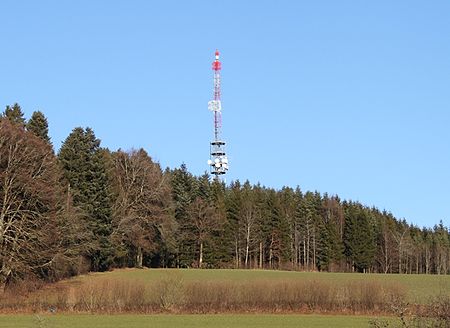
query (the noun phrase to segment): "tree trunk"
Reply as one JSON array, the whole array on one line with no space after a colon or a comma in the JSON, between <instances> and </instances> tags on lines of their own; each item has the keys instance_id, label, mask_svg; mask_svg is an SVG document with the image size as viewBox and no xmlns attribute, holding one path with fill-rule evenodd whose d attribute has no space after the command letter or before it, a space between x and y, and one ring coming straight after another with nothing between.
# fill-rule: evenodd
<instances>
[{"instance_id":1,"label":"tree trunk","mask_svg":"<svg viewBox=\"0 0 450 328\"><path fill-rule=\"evenodd\" d=\"M203 260L203 242L200 242L199 260L199 268L202 268Z\"/></svg>"},{"instance_id":2,"label":"tree trunk","mask_svg":"<svg viewBox=\"0 0 450 328\"><path fill-rule=\"evenodd\" d=\"M306 265L306 242L305 235L303 235L303 262L302 260L303 269L305 269Z\"/></svg>"},{"instance_id":3,"label":"tree trunk","mask_svg":"<svg viewBox=\"0 0 450 328\"><path fill-rule=\"evenodd\" d=\"M299 244L298 251L298 265L297 269L300 269L301 263L301 254L302 256L301 252L302 252L300 245Z\"/></svg>"},{"instance_id":4,"label":"tree trunk","mask_svg":"<svg viewBox=\"0 0 450 328\"><path fill-rule=\"evenodd\" d=\"M239 255L238 244L238 240L236 237L235 242L235 268L239 268Z\"/></svg>"},{"instance_id":5,"label":"tree trunk","mask_svg":"<svg viewBox=\"0 0 450 328\"><path fill-rule=\"evenodd\" d=\"M313 271L317 270L316 269L316 244L315 227L313 230Z\"/></svg>"},{"instance_id":6,"label":"tree trunk","mask_svg":"<svg viewBox=\"0 0 450 328\"><path fill-rule=\"evenodd\" d=\"M248 262L249 252L250 234L250 225L247 225L246 238L246 244L245 261L245 268L248 268Z\"/></svg>"},{"instance_id":7,"label":"tree trunk","mask_svg":"<svg viewBox=\"0 0 450 328\"><path fill-rule=\"evenodd\" d=\"M143 256L142 249L139 245L137 248L136 263L136 267L138 268L142 268L143 266Z\"/></svg>"},{"instance_id":8,"label":"tree trunk","mask_svg":"<svg viewBox=\"0 0 450 328\"><path fill-rule=\"evenodd\" d=\"M306 266L308 271L309 271L309 267L310 251L310 235L309 226L307 223L307 233L306 240L307 244L306 249Z\"/></svg>"},{"instance_id":9,"label":"tree trunk","mask_svg":"<svg viewBox=\"0 0 450 328\"><path fill-rule=\"evenodd\" d=\"M294 236L293 241L294 245L293 249L294 259L294 267L295 271L298 267L299 263L299 249L298 251L299 241L297 227L296 223L294 226Z\"/></svg>"},{"instance_id":10,"label":"tree trunk","mask_svg":"<svg viewBox=\"0 0 450 328\"><path fill-rule=\"evenodd\" d=\"M259 260L259 268L262 269L263 267L263 246L262 242L260 242L259 247L259 254L260 252L259 257L260 257Z\"/></svg>"},{"instance_id":11,"label":"tree trunk","mask_svg":"<svg viewBox=\"0 0 450 328\"><path fill-rule=\"evenodd\" d=\"M12 271L7 265L5 262L3 262L1 267L0 276L0 293L3 293L7 285Z\"/></svg>"},{"instance_id":12,"label":"tree trunk","mask_svg":"<svg viewBox=\"0 0 450 328\"><path fill-rule=\"evenodd\" d=\"M385 242L385 267L384 272L386 275L389 269L389 262L388 251L387 242Z\"/></svg>"},{"instance_id":13,"label":"tree trunk","mask_svg":"<svg viewBox=\"0 0 450 328\"><path fill-rule=\"evenodd\" d=\"M273 262L272 264L273 258L273 248L272 250L274 240L273 238L273 234L272 234L270 246L269 251L269 261L270 269L274 268L273 267Z\"/></svg>"}]
</instances>

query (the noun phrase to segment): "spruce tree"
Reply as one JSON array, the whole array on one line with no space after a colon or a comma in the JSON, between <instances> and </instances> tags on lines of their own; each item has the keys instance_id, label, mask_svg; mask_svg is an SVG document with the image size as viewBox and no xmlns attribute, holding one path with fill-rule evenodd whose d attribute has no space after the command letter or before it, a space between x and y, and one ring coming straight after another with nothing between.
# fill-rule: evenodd
<instances>
[{"instance_id":1,"label":"spruce tree","mask_svg":"<svg viewBox=\"0 0 450 328\"><path fill-rule=\"evenodd\" d=\"M240 219L239 218L240 210L242 205L241 184L238 179L230 184L229 188L226 189L225 205L226 207L226 223L224 227L223 237L226 239L222 241L224 245L228 246L228 257L233 260L234 268L239 268L240 262L239 228Z\"/></svg>"},{"instance_id":2,"label":"spruce tree","mask_svg":"<svg viewBox=\"0 0 450 328\"><path fill-rule=\"evenodd\" d=\"M350 203L349 207L346 212L344 234L345 253L351 261L354 268L360 272L364 272L373 264L376 247L375 242L374 230L371 224L369 216L365 209L361 205Z\"/></svg>"},{"instance_id":3,"label":"spruce tree","mask_svg":"<svg viewBox=\"0 0 450 328\"><path fill-rule=\"evenodd\" d=\"M280 264L289 259L289 254L287 251L289 248L289 243L288 239L289 228L287 223L281 215L280 202L277 192L273 189L268 189L264 188L265 203L262 209L262 232L265 238L265 247L267 251L266 254L270 268L279 268Z\"/></svg>"},{"instance_id":4,"label":"spruce tree","mask_svg":"<svg viewBox=\"0 0 450 328\"><path fill-rule=\"evenodd\" d=\"M221 266L227 263L232 263L233 255L232 251L233 249L232 234L230 234L230 228L227 216L226 193L226 188L225 183L221 182L218 180L212 180L210 189L211 197L219 223L218 225L220 228L213 231L210 244L214 247L212 252L205 254L207 262L215 266Z\"/></svg>"},{"instance_id":5,"label":"spruce tree","mask_svg":"<svg viewBox=\"0 0 450 328\"><path fill-rule=\"evenodd\" d=\"M192 174L188 172L185 164L182 164L180 168L172 171L171 178L172 196L174 204L175 216L179 231L176 237L176 263L177 267L189 267L195 260L195 239L193 233L193 228L189 220L189 208L198 193L197 183Z\"/></svg>"},{"instance_id":6,"label":"spruce tree","mask_svg":"<svg viewBox=\"0 0 450 328\"><path fill-rule=\"evenodd\" d=\"M2 117L3 117L9 120L13 123L18 125L22 127L25 127L25 122L24 113L23 113L21 108L18 103L14 103L12 107L8 105L5 109L2 115Z\"/></svg>"},{"instance_id":7,"label":"spruce tree","mask_svg":"<svg viewBox=\"0 0 450 328\"><path fill-rule=\"evenodd\" d=\"M50 139L48 135L48 123L47 119L41 111L35 111L32 115L26 126L27 130L49 143L50 143Z\"/></svg>"},{"instance_id":8,"label":"spruce tree","mask_svg":"<svg viewBox=\"0 0 450 328\"><path fill-rule=\"evenodd\" d=\"M100 140L96 138L92 129L75 128L65 141L62 146L58 156L63 170L63 174L69 193L73 200L74 206L80 207L85 212L89 227L93 233L97 244L95 250L89 254L93 271L100 271L107 270L112 260L112 251L109 237L111 232L111 203L108 182L106 157L105 150L100 148Z\"/></svg>"}]
</instances>

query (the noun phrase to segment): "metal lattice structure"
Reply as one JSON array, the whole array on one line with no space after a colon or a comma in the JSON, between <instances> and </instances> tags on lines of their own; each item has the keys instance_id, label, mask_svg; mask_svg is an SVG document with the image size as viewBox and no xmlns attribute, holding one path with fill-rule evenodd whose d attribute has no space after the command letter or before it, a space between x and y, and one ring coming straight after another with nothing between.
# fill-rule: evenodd
<instances>
[{"instance_id":1,"label":"metal lattice structure","mask_svg":"<svg viewBox=\"0 0 450 328\"><path fill-rule=\"evenodd\" d=\"M222 139L221 133L222 131L222 116L221 93L221 81L220 77L221 63L219 60L219 51L216 49L215 56L215 60L212 64L212 68L214 72L214 83L213 100L208 102L208 109L214 113L214 139L210 144L210 158L207 163L210 167L210 173L216 176L216 178L224 174L228 171L228 159L225 150L225 143Z\"/></svg>"}]
</instances>

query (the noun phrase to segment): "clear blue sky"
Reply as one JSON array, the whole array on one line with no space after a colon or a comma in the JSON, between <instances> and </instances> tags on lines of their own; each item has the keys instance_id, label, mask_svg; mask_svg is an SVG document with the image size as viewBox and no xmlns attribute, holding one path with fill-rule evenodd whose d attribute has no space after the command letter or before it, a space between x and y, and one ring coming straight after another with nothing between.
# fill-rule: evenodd
<instances>
[{"instance_id":1,"label":"clear blue sky","mask_svg":"<svg viewBox=\"0 0 450 328\"><path fill-rule=\"evenodd\" d=\"M222 58L224 136L227 142L231 167L227 181L238 179L277 188L286 185L325 192L390 211L397 217L422 226L431 226L441 221L450 226L450 4L447 0L423 1L333 1L4 1L0 3L1 24L0 79L0 106L19 102L29 118L33 110L42 110L49 119L51 139L57 149L75 126L91 126L104 145L113 150L143 147L163 166L177 167L184 161L193 173L200 174L208 169L209 143L212 133L212 116L206 106L212 95L212 72L210 68L215 48L220 49Z\"/></svg>"}]
</instances>

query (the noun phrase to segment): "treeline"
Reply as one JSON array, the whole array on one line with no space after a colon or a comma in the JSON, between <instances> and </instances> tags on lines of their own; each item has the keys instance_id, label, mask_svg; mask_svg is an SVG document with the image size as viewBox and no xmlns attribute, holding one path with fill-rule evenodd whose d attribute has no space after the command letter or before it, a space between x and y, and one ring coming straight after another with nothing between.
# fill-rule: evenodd
<instances>
[{"instance_id":1,"label":"treeline","mask_svg":"<svg viewBox=\"0 0 450 328\"><path fill-rule=\"evenodd\" d=\"M209 177L207 173L198 177L191 174L183 164L180 168L163 170L144 150L111 151L102 147L91 128L74 128L56 155L49 137L47 120L42 112L35 112L27 122L19 105L6 106L0 118L0 286L5 286L32 276L40 279L54 280L88 271L103 271L118 267L217 267L398 273L427 273L448 274L450 270L450 232L441 222L433 228L420 228L396 219L392 214L335 196L285 187L280 190L234 181L228 186Z\"/></svg>"}]
</instances>

